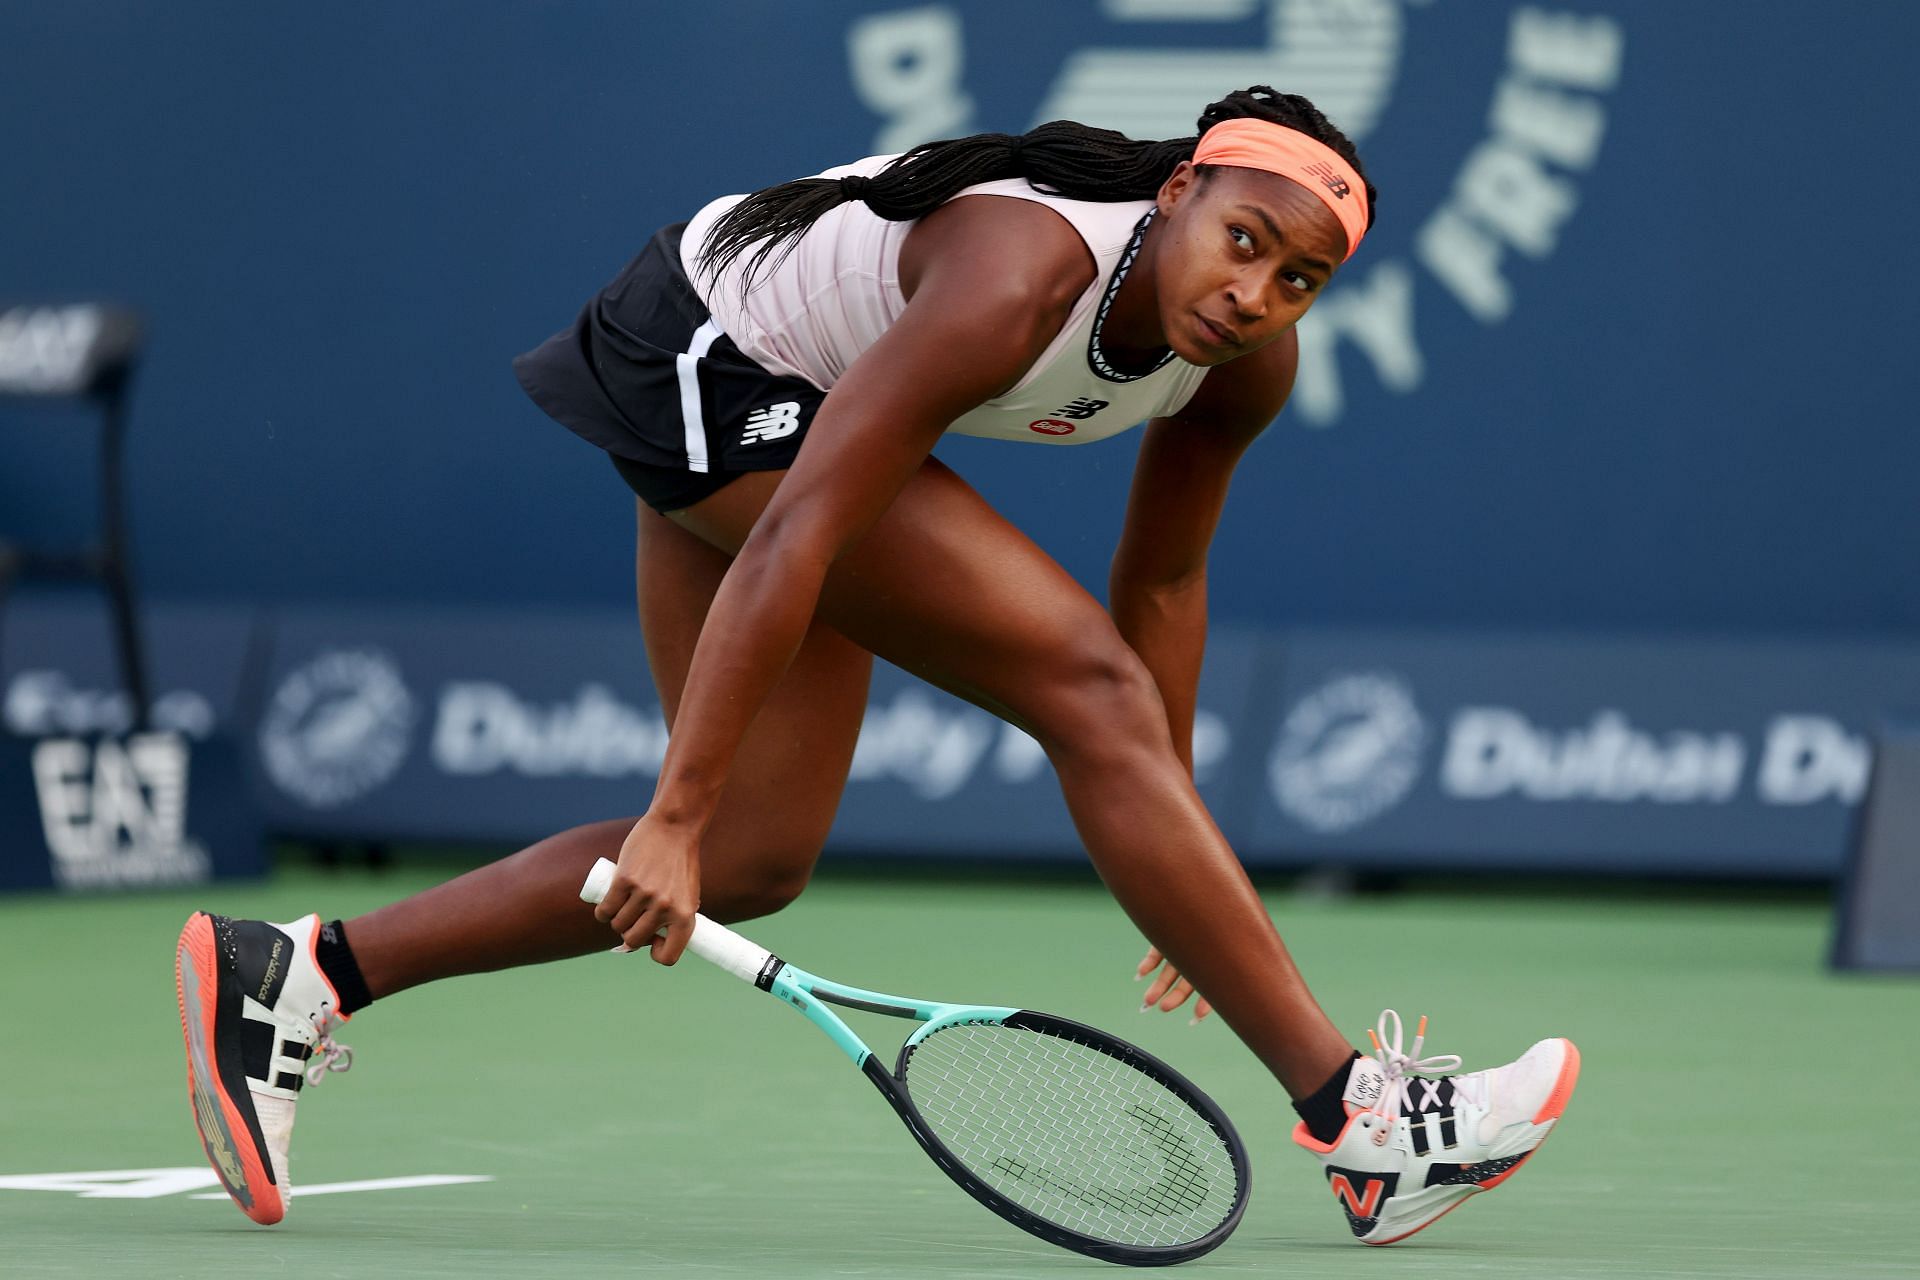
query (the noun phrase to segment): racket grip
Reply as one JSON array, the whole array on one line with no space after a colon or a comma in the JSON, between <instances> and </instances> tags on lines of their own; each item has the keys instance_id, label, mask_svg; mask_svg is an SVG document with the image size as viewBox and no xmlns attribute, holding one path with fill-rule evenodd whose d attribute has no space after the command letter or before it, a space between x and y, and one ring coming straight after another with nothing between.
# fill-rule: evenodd
<instances>
[{"instance_id":1,"label":"racket grip","mask_svg":"<svg viewBox=\"0 0 1920 1280\"><path fill-rule=\"evenodd\" d=\"M697 914L688 948L706 961L748 983L757 985L759 975L773 957L772 953L723 925ZM610 860L600 857L589 872L579 894L583 901L597 904L604 900L617 866Z\"/></svg>"}]
</instances>

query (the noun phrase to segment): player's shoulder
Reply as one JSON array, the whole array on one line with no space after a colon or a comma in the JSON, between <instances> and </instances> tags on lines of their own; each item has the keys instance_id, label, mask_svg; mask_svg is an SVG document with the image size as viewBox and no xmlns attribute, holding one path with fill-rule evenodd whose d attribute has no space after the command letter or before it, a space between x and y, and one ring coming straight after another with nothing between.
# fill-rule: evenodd
<instances>
[{"instance_id":1,"label":"player's shoulder","mask_svg":"<svg viewBox=\"0 0 1920 1280\"><path fill-rule=\"evenodd\" d=\"M909 298L927 281L937 277L944 288L957 288L983 301L1041 312L1067 312L1098 274L1094 259L1083 238L1068 220L1042 203L1010 197L971 195L950 201L918 221L901 248L900 283Z\"/></svg>"}]
</instances>

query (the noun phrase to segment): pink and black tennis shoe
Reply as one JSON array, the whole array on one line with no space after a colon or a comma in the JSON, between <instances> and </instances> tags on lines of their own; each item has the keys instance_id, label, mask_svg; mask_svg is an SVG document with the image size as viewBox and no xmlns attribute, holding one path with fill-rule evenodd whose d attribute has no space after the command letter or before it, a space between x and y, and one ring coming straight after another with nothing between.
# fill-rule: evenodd
<instances>
[{"instance_id":1,"label":"pink and black tennis shoe","mask_svg":"<svg viewBox=\"0 0 1920 1280\"><path fill-rule=\"evenodd\" d=\"M1402 1023L1396 1011L1386 1010L1372 1039L1377 1056L1354 1061L1343 1098L1348 1120L1333 1143L1318 1142L1303 1123L1294 1130L1295 1141L1319 1157L1332 1190L1357 1240L1370 1245L1390 1244L1419 1231L1476 1194L1493 1189L1513 1175L1551 1133L1568 1104L1580 1071L1580 1055L1571 1041L1560 1038L1539 1041L1514 1063L1473 1073L1456 1075L1462 1060L1452 1055L1420 1059L1426 1024L1422 1018L1410 1054L1401 1052Z\"/></svg>"},{"instance_id":2,"label":"pink and black tennis shoe","mask_svg":"<svg viewBox=\"0 0 1920 1280\"><path fill-rule=\"evenodd\" d=\"M315 914L286 925L196 913L185 923L176 948L176 980L186 1050L189 1099L207 1157L234 1202L254 1221L270 1225L285 1217L290 1196L288 1152L298 1094L303 1085L351 1066L351 1050L334 1041L331 1032L346 1016L339 1014L339 995L315 962L315 947L322 925Z\"/></svg>"}]
</instances>

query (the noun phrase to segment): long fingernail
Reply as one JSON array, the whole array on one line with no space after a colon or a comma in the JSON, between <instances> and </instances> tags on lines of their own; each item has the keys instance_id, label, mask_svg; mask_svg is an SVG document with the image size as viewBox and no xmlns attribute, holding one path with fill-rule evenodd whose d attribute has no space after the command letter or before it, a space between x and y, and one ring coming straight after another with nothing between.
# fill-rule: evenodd
<instances>
[{"instance_id":1,"label":"long fingernail","mask_svg":"<svg viewBox=\"0 0 1920 1280\"><path fill-rule=\"evenodd\" d=\"M623 943L617 945L611 949L611 954L630 954L632 949Z\"/></svg>"}]
</instances>

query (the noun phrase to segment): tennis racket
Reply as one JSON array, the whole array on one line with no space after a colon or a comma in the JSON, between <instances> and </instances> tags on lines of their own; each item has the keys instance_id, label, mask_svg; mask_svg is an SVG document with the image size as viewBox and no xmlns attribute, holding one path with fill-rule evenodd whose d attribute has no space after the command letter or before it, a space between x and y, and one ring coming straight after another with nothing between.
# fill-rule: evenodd
<instances>
[{"instance_id":1,"label":"tennis racket","mask_svg":"<svg viewBox=\"0 0 1920 1280\"><path fill-rule=\"evenodd\" d=\"M976 1200L1016 1226L1054 1244L1106 1261L1136 1266L1167 1265L1199 1257L1221 1244L1238 1224L1245 1208L1251 1176L1243 1145L1227 1118L1206 1095L1157 1057L1101 1031L1055 1016L1015 1008L930 1002L848 986L805 972L717 922L697 915L688 949L708 962L793 1006L824 1032L876 1086L934 1163ZM906 1040L891 1071L827 1003L922 1023ZM599 903L611 885L615 864L600 858L580 892L584 901Z\"/></svg>"}]
</instances>

